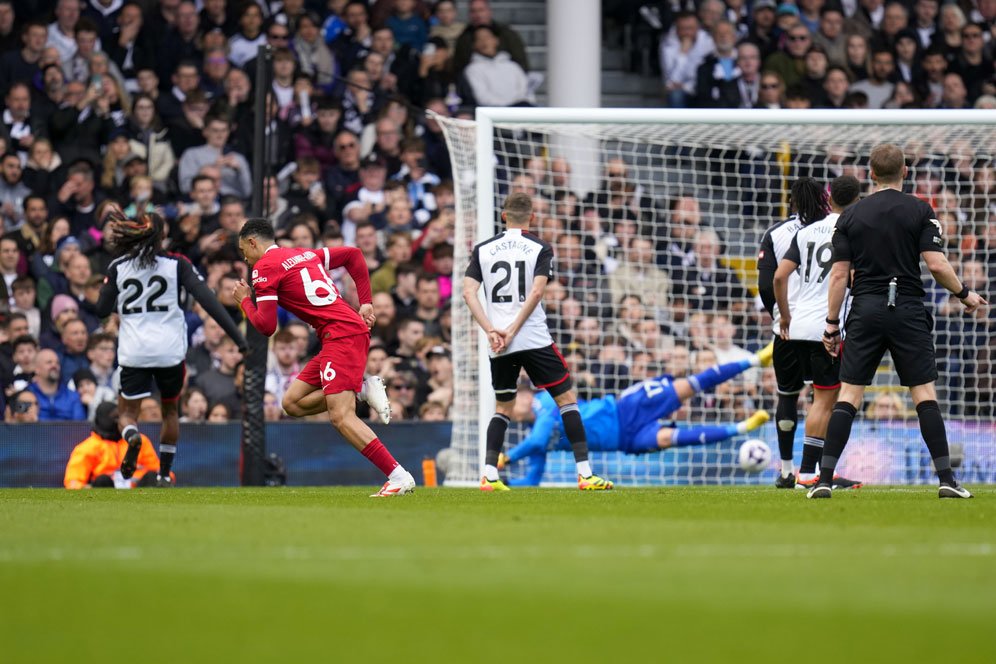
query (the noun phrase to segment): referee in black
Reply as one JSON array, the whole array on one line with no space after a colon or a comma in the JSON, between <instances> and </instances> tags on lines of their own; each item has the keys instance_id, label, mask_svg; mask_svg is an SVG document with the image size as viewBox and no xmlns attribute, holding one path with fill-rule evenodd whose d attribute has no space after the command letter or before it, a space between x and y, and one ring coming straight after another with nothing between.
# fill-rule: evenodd
<instances>
[{"instance_id":1,"label":"referee in black","mask_svg":"<svg viewBox=\"0 0 996 664\"><path fill-rule=\"evenodd\" d=\"M870 384L886 349L890 351L902 385L909 388L918 415L921 432L933 461L940 483L939 498L972 498L972 494L957 483L952 471L943 419L936 398L935 382L937 378L933 337L933 318L923 303L925 293L920 274L921 256L937 282L957 296L970 314L988 302L961 283L943 253L942 227L929 204L901 191L907 172L903 150L892 144L874 146L870 156L871 175L877 191L845 211L837 222L833 236L834 262L830 276L827 325L823 341L830 355L841 354L840 393L829 422L821 464L819 482L806 494L810 498L831 498L834 470L846 445L857 409L861 404L865 387ZM839 316L852 267L854 271L852 287L853 304L846 322L846 342L842 348Z\"/></svg>"}]
</instances>

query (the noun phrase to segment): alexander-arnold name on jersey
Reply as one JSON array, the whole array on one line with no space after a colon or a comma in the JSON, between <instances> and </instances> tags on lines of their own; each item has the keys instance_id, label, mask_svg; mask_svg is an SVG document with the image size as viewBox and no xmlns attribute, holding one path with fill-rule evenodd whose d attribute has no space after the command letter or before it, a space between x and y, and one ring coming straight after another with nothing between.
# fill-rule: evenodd
<instances>
[{"instance_id":1,"label":"alexander-arnold name on jersey","mask_svg":"<svg viewBox=\"0 0 996 664\"><path fill-rule=\"evenodd\" d=\"M288 271L300 263L309 260L314 259L317 255L312 251L306 251L305 253L292 257L282 262L281 264L285 271Z\"/></svg>"},{"instance_id":2,"label":"alexander-arnold name on jersey","mask_svg":"<svg viewBox=\"0 0 996 664\"><path fill-rule=\"evenodd\" d=\"M493 243L490 247L489 255L494 256L503 251L510 250L517 250L523 252L526 256L534 252L537 245L532 242L524 242L517 240L505 240L501 242Z\"/></svg>"}]
</instances>

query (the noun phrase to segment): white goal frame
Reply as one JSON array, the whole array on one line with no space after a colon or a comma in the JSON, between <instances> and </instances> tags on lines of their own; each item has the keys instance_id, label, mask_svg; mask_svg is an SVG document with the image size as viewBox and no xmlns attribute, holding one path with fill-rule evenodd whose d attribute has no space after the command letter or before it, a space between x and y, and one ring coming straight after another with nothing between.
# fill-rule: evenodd
<instances>
[{"instance_id":1,"label":"white goal frame","mask_svg":"<svg viewBox=\"0 0 996 664\"><path fill-rule=\"evenodd\" d=\"M474 125L476 149L476 243L495 235L496 211L494 205L496 171L495 166L494 133L496 124L507 125L538 123L619 125L638 124L792 125L991 125L996 133L996 113L980 110L831 110L755 109L654 109L478 107L474 122L450 120L446 122ZM486 432L495 404L490 378L490 366L485 335L474 322L477 331L479 396L478 407L479 464L484 464ZM446 481L448 485L464 486L477 483L467 478ZM465 307L461 299L454 297L453 307Z\"/></svg>"}]
</instances>

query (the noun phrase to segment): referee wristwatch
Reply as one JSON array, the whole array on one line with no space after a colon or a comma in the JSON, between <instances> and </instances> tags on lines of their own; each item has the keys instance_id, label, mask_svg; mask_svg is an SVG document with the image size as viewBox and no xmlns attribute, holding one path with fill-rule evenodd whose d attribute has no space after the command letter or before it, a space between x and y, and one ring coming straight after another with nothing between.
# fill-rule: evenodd
<instances>
[{"instance_id":1,"label":"referee wristwatch","mask_svg":"<svg viewBox=\"0 0 996 664\"><path fill-rule=\"evenodd\" d=\"M963 284L963 288L959 292L954 294L957 299L962 300L968 297L971 291L967 285Z\"/></svg>"}]
</instances>

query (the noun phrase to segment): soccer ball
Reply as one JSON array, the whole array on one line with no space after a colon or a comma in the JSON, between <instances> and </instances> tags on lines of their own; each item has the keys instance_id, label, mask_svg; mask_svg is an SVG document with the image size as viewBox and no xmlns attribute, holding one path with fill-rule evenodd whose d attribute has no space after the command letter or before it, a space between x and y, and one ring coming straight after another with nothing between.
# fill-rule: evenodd
<instances>
[{"instance_id":1,"label":"soccer ball","mask_svg":"<svg viewBox=\"0 0 996 664\"><path fill-rule=\"evenodd\" d=\"M740 446L738 456L738 463L741 469L748 473L758 473L762 471L769 465L771 458L771 451L768 445L763 441L759 439L748 439Z\"/></svg>"}]
</instances>

